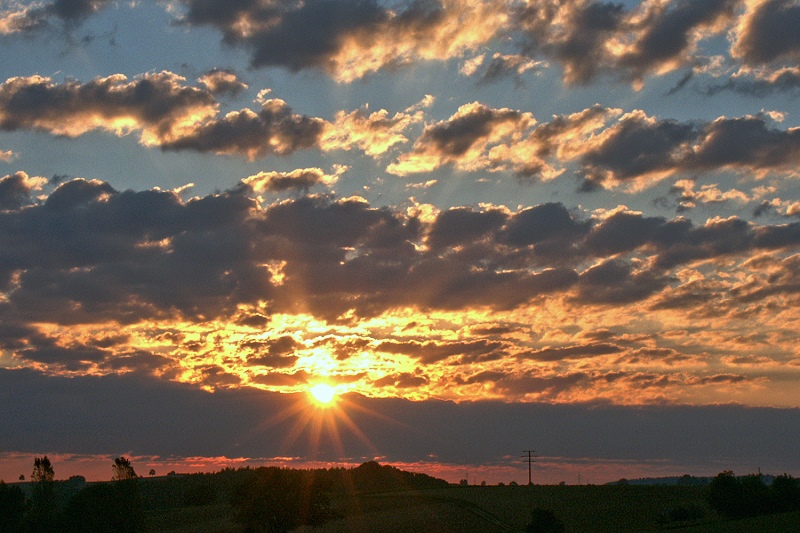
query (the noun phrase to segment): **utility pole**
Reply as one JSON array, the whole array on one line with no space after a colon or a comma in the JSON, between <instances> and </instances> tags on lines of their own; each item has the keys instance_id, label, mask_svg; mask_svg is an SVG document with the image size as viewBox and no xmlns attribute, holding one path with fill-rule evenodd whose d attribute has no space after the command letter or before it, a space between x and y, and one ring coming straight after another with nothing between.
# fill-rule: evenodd
<instances>
[{"instance_id":1,"label":"utility pole","mask_svg":"<svg viewBox=\"0 0 800 533\"><path fill-rule=\"evenodd\" d=\"M535 450L526 450L522 452L525 453L522 457L525 458L528 464L528 485L532 485L532 463L537 462L533 458L538 456L534 455Z\"/></svg>"}]
</instances>

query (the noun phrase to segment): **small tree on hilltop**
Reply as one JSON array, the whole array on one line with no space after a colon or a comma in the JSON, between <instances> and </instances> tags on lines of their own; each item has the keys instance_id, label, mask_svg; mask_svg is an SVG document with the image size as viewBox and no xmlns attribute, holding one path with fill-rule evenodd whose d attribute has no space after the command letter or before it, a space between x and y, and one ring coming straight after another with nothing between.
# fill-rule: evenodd
<instances>
[{"instance_id":1,"label":"small tree on hilltop","mask_svg":"<svg viewBox=\"0 0 800 533\"><path fill-rule=\"evenodd\" d=\"M52 482L54 478L54 470L48 457L46 455L41 458L35 458L33 471L31 475L31 480L34 482Z\"/></svg>"},{"instance_id":2,"label":"small tree on hilltop","mask_svg":"<svg viewBox=\"0 0 800 533\"><path fill-rule=\"evenodd\" d=\"M112 481L121 481L131 479L136 479L137 475L129 460L124 457L119 457L114 459L114 463L112 466L113 472Z\"/></svg>"},{"instance_id":3,"label":"small tree on hilltop","mask_svg":"<svg viewBox=\"0 0 800 533\"><path fill-rule=\"evenodd\" d=\"M35 458L33 471L31 475L31 480L34 484L29 504L24 517L23 531L42 532L56 531L55 523L57 510L57 505L53 482L54 476L54 471L50 460L45 456L41 458Z\"/></svg>"}]
</instances>

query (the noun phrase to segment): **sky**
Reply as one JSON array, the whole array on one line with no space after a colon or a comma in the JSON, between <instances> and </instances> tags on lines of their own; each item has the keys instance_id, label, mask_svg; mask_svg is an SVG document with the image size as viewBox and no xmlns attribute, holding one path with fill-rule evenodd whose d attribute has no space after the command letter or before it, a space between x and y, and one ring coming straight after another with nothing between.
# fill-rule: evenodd
<instances>
[{"instance_id":1,"label":"sky","mask_svg":"<svg viewBox=\"0 0 800 533\"><path fill-rule=\"evenodd\" d=\"M128 456L139 473L205 471L243 465L330 466L379 461L457 481L528 482L524 450L536 450L534 478L540 482L589 483L648 476L755 472L800 473L800 362L800 5L794 0L559 0L131 0L0 1L0 477L10 482L30 473L33 457L49 454L58 477L110 478L112 457ZM334 403L322 406L308 394L320 382L334 388Z\"/></svg>"}]
</instances>

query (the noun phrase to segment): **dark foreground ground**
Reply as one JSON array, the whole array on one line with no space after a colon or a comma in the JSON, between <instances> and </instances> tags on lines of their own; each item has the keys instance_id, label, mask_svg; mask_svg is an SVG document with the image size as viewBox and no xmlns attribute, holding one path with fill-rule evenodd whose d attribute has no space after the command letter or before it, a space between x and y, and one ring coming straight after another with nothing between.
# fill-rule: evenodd
<instances>
[{"instance_id":1,"label":"dark foreground ground","mask_svg":"<svg viewBox=\"0 0 800 533\"><path fill-rule=\"evenodd\" d=\"M508 486L473 487L454 486L450 488L402 491L341 496L334 498L333 505L341 517L316 527L300 527L297 533L449 533L477 533L524 532L533 508L550 509L563 522L568 532L672 531L692 533L729 532L745 532L778 533L800 531L800 513L796 512L738 520L726 520L717 516L706 504L706 487L660 486ZM232 521L230 508L223 504L150 511L146 514L146 531L166 533L241 533L242 529ZM685 521L665 520L665 514L681 506L702 510L703 517Z\"/></svg>"}]
</instances>

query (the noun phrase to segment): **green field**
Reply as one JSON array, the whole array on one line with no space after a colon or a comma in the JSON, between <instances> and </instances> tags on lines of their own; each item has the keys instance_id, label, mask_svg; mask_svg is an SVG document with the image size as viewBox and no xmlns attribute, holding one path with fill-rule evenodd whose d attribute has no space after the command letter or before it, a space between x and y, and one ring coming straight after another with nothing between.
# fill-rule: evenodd
<instances>
[{"instance_id":1,"label":"green field","mask_svg":"<svg viewBox=\"0 0 800 533\"><path fill-rule=\"evenodd\" d=\"M697 533L726 532L773 532L800 531L800 513L790 513L732 521L723 520L710 510L705 503L706 487L662 486L510 486L469 487L453 486L448 488L364 494L339 495L333 498L333 506L341 517L316 527L301 527L295 531L305 533L418 533L423 532L484 533L524 531L533 508L551 509L565 525L568 532L673 531ZM222 503L213 505L151 511L147 513L147 531L169 533L239 533L243 531L230 519L230 508ZM662 512L683 505L702 506L705 512L704 518L690 522L659 523Z\"/></svg>"}]
</instances>

